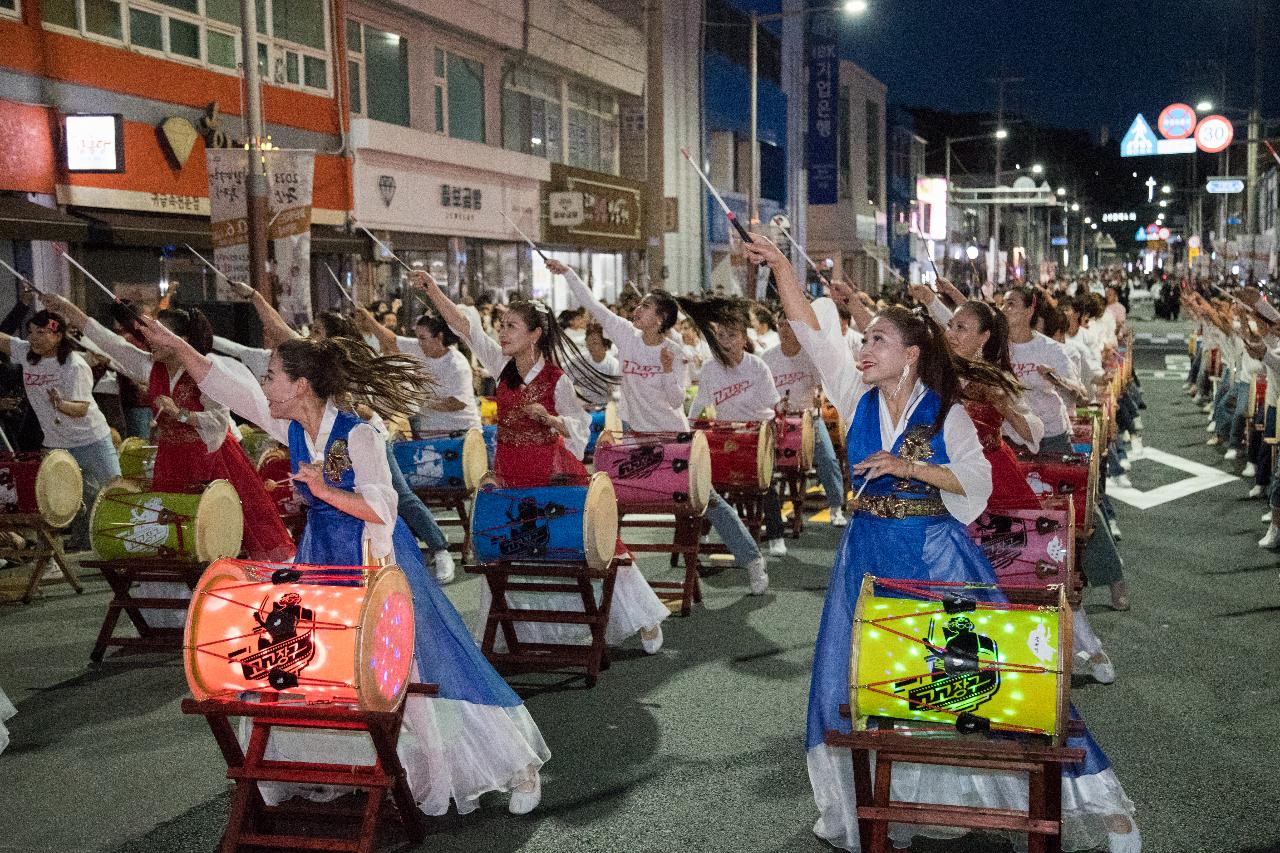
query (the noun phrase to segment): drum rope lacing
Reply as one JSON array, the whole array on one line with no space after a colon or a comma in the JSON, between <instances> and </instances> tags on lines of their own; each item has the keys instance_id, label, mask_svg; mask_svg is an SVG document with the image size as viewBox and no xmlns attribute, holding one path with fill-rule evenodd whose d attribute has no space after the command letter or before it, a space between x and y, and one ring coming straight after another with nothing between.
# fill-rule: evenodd
<instances>
[{"instance_id":1,"label":"drum rope lacing","mask_svg":"<svg viewBox=\"0 0 1280 853\"><path fill-rule=\"evenodd\" d=\"M188 515L166 507L154 508L141 503L124 499L121 495L135 496L139 493L125 492L110 492L103 496L102 500L129 507L134 510L154 515L154 519L107 523L106 529L95 531L118 541L140 545L164 555L187 552L185 540L184 524L194 520L194 516ZM142 524L155 524L173 527L177 538L177 545L175 549L163 544L159 545L111 531L112 528L123 530L135 530Z\"/></svg>"}]
</instances>

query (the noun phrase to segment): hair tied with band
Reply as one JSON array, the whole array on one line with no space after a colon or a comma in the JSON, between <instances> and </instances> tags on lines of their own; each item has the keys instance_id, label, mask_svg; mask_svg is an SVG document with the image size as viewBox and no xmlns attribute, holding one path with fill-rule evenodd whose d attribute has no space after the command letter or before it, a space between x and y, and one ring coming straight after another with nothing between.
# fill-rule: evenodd
<instances>
[{"instance_id":1,"label":"hair tied with band","mask_svg":"<svg viewBox=\"0 0 1280 853\"><path fill-rule=\"evenodd\" d=\"M546 306L544 302L538 299L527 300L531 307L539 314L545 316L550 316L550 309Z\"/></svg>"}]
</instances>

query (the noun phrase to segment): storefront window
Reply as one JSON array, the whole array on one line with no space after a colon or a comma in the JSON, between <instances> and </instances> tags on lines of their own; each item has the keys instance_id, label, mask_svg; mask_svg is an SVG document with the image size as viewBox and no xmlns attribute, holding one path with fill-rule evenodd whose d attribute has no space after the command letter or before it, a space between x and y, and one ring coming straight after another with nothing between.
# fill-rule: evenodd
<instances>
[{"instance_id":1,"label":"storefront window","mask_svg":"<svg viewBox=\"0 0 1280 853\"><path fill-rule=\"evenodd\" d=\"M568 88L569 96L568 123L568 165L609 173L616 173L617 121L617 104L614 96L571 83Z\"/></svg>"},{"instance_id":2,"label":"storefront window","mask_svg":"<svg viewBox=\"0 0 1280 853\"><path fill-rule=\"evenodd\" d=\"M607 304L614 304L619 300L626 285L626 253L584 250L544 250L547 257L564 263L576 271L598 299ZM562 278L553 275L539 262L533 265L532 290L534 296L545 301L554 313L579 306L570 293Z\"/></svg>"}]
</instances>

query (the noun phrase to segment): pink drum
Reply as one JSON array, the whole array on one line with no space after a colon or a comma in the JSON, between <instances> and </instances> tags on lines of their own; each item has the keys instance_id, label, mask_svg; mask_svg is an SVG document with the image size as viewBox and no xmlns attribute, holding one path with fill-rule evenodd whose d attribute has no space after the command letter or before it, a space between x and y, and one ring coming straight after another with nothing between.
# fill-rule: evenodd
<instances>
[{"instance_id":1,"label":"pink drum","mask_svg":"<svg viewBox=\"0 0 1280 853\"><path fill-rule=\"evenodd\" d=\"M1069 500L1048 501L1041 508L988 510L967 528L969 536L980 548L994 567L999 582L1018 585L1066 583L1073 565L1074 551L1074 514Z\"/></svg>"},{"instance_id":2,"label":"pink drum","mask_svg":"<svg viewBox=\"0 0 1280 853\"><path fill-rule=\"evenodd\" d=\"M707 439L701 431L678 433L625 433L617 435L607 429L601 434L595 450L594 465L596 471L606 473L612 481L619 506L653 505L668 506L672 509L701 514L709 501L711 485L711 462Z\"/></svg>"},{"instance_id":3,"label":"pink drum","mask_svg":"<svg viewBox=\"0 0 1280 853\"><path fill-rule=\"evenodd\" d=\"M814 447L813 416L808 410L798 414L790 414L776 418L775 468L783 471L798 470L805 473L813 463Z\"/></svg>"}]
</instances>

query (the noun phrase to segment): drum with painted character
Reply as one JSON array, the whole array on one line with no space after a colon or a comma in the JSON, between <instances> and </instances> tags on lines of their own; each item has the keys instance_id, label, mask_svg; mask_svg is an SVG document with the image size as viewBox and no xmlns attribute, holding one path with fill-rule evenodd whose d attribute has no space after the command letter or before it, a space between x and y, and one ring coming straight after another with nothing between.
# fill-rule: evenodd
<instances>
[{"instance_id":1,"label":"drum with painted character","mask_svg":"<svg viewBox=\"0 0 1280 853\"><path fill-rule=\"evenodd\" d=\"M0 514L38 515L51 527L60 529L71 523L83 502L83 482L81 469L72 455L63 448L41 452L22 453L0 452Z\"/></svg>"},{"instance_id":2,"label":"drum with painted character","mask_svg":"<svg viewBox=\"0 0 1280 853\"><path fill-rule=\"evenodd\" d=\"M392 444L393 454L410 487L414 489L473 489L490 465L485 436L481 428L437 433L421 433L412 440L398 441Z\"/></svg>"},{"instance_id":3,"label":"drum with painted character","mask_svg":"<svg viewBox=\"0 0 1280 853\"><path fill-rule=\"evenodd\" d=\"M712 460L712 485L717 490L768 489L772 482L775 458L774 422L738 422L707 420L695 420L692 424L694 428L705 432Z\"/></svg>"},{"instance_id":4,"label":"drum with painted character","mask_svg":"<svg viewBox=\"0 0 1280 853\"><path fill-rule=\"evenodd\" d=\"M1046 454L1019 456L1017 464L1031 489L1040 500L1070 495L1074 498L1075 522L1077 531L1086 532L1092 520L1095 507L1096 487L1090 477L1094 467L1091 455L1071 453L1067 454Z\"/></svg>"},{"instance_id":5,"label":"drum with painted character","mask_svg":"<svg viewBox=\"0 0 1280 853\"><path fill-rule=\"evenodd\" d=\"M776 420L776 451L775 468L784 471L808 471L813 464L815 436L812 414L807 410L800 413L781 416Z\"/></svg>"},{"instance_id":6,"label":"drum with painted character","mask_svg":"<svg viewBox=\"0 0 1280 853\"><path fill-rule=\"evenodd\" d=\"M1074 564L1075 540L1075 516L1072 495L1046 500L1040 508L990 508L966 528L970 538L977 544L994 568L999 582L1020 585L1068 584Z\"/></svg>"},{"instance_id":7,"label":"drum with painted character","mask_svg":"<svg viewBox=\"0 0 1280 853\"><path fill-rule=\"evenodd\" d=\"M157 446L137 436L130 436L121 442L118 451L121 476L131 479L144 480L151 480L153 476Z\"/></svg>"},{"instance_id":8,"label":"drum with painted character","mask_svg":"<svg viewBox=\"0 0 1280 853\"><path fill-rule=\"evenodd\" d=\"M239 441L246 455L255 466L259 468L266 454L274 450L282 449L282 445L261 429L247 425L243 425L239 427L240 436Z\"/></svg>"},{"instance_id":9,"label":"drum with painted character","mask_svg":"<svg viewBox=\"0 0 1280 853\"><path fill-rule=\"evenodd\" d=\"M413 656L414 620L411 591L400 567L332 567L221 559L213 562L201 577L188 608L184 640L184 664L189 687L195 699L238 699L243 692L273 692L281 694L276 700L348 704L376 712L397 708L406 692Z\"/></svg>"},{"instance_id":10,"label":"drum with painted character","mask_svg":"<svg viewBox=\"0 0 1280 853\"><path fill-rule=\"evenodd\" d=\"M482 487L476 493L471 515L473 552L478 563L521 562L584 562L594 570L603 570L610 565L615 554L618 526L617 503L612 485L607 474L596 472L587 486L552 486L528 488L506 488Z\"/></svg>"},{"instance_id":11,"label":"drum with painted character","mask_svg":"<svg viewBox=\"0 0 1280 853\"><path fill-rule=\"evenodd\" d=\"M122 478L113 481L101 490L90 513L90 536L93 549L101 559L156 558L183 558L202 562L239 555L243 534L243 511L235 488L227 480L215 480L200 491L188 493L147 491L135 480Z\"/></svg>"},{"instance_id":12,"label":"drum with painted character","mask_svg":"<svg viewBox=\"0 0 1280 853\"><path fill-rule=\"evenodd\" d=\"M1063 587L1025 589L1043 595L1045 602L1020 604L977 600L992 595L989 585L889 579L866 576L863 581L854 616L851 643L850 705L857 730L866 730L872 716L952 727L962 733L1005 731L1048 736L1060 744L1065 739L1070 672L1072 618Z\"/></svg>"},{"instance_id":13,"label":"drum with painted character","mask_svg":"<svg viewBox=\"0 0 1280 853\"><path fill-rule=\"evenodd\" d=\"M709 501L711 486L711 458L706 436L700 431L673 433L624 433L619 435L607 430L601 436L595 455L595 470L610 476L619 507L640 506L668 506L674 511L702 515Z\"/></svg>"}]
</instances>

